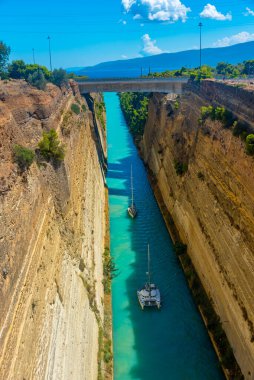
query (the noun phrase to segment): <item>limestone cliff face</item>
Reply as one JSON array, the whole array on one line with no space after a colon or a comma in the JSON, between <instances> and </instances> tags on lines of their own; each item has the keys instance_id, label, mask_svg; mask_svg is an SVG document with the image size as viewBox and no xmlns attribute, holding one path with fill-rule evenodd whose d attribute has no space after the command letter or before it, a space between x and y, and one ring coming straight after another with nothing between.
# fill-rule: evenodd
<instances>
[{"instance_id":1,"label":"limestone cliff face","mask_svg":"<svg viewBox=\"0 0 254 380\"><path fill-rule=\"evenodd\" d=\"M99 320L103 320L103 288L102 281L103 271L102 254L104 250L105 224L105 193L103 177L94 136L94 119L86 103L80 96L77 88L73 84L71 89L61 90L50 84L45 92L34 89L22 81L13 81L6 83L0 80L0 281L0 379L97 379L98 369L98 344ZM34 162L27 173L20 173L12 158L13 144L20 144L28 147L35 148L42 136L42 132L51 128L56 129L65 147L66 155L63 163L55 168L49 163L39 166ZM70 110L73 103L80 104L80 114L76 114Z\"/></svg>"},{"instance_id":2,"label":"limestone cliff face","mask_svg":"<svg viewBox=\"0 0 254 380\"><path fill-rule=\"evenodd\" d=\"M237 114L243 120L253 124L253 111L254 97L253 92L236 89L210 81L205 81L200 88L191 85L179 100L180 107L167 95L154 94L149 107L149 116L141 146L141 151L145 161L153 173L165 203L173 219L182 239L188 246L188 252L207 292L210 296L219 315L238 362L246 379L254 379L254 305L253 301L254 285L254 162L252 157L246 155L243 142L232 135L232 131L223 128L219 122L207 121L205 126L199 126L200 107L204 105L223 105L234 111L237 104ZM182 176L177 176L174 162L183 162L188 164L188 171ZM242 104L243 93L246 103ZM253 105L249 109L246 102Z\"/></svg>"}]
</instances>

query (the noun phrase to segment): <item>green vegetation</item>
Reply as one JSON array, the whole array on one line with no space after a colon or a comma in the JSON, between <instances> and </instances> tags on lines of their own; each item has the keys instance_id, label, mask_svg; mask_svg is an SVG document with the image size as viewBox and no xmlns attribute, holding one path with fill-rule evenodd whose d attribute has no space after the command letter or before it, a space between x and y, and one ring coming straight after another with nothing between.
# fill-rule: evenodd
<instances>
[{"instance_id":1,"label":"green vegetation","mask_svg":"<svg viewBox=\"0 0 254 380\"><path fill-rule=\"evenodd\" d=\"M245 141L247 136L251 131L249 125L247 123L236 120L233 124L233 135L240 138Z\"/></svg>"},{"instance_id":2,"label":"green vegetation","mask_svg":"<svg viewBox=\"0 0 254 380\"><path fill-rule=\"evenodd\" d=\"M175 161L174 164L175 169L176 173L178 176L182 176L187 172L188 168L188 164L186 163L184 163L180 161Z\"/></svg>"},{"instance_id":3,"label":"green vegetation","mask_svg":"<svg viewBox=\"0 0 254 380\"><path fill-rule=\"evenodd\" d=\"M254 134L249 134L246 138L246 150L247 154L252 155L254 155Z\"/></svg>"},{"instance_id":4,"label":"green vegetation","mask_svg":"<svg viewBox=\"0 0 254 380\"><path fill-rule=\"evenodd\" d=\"M196 80L200 79L213 78L215 74L215 70L211 67L207 65L205 65L201 67L201 72L199 68L195 68L189 69L191 68L182 67L181 69L175 70L167 70L161 73L157 72L151 73L147 76L145 77L150 78L156 78L161 77L166 78L189 77Z\"/></svg>"},{"instance_id":5,"label":"green vegetation","mask_svg":"<svg viewBox=\"0 0 254 380\"><path fill-rule=\"evenodd\" d=\"M59 69L54 69L51 76L50 81L57 86L60 87L68 84L68 79L66 71L61 68Z\"/></svg>"},{"instance_id":6,"label":"green vegetation","mask_svg":"<svg viewBox=\"0 0 254 380\"><path fill-rule=\"evenodd\" d=\"M83 81L88 79L88 76L78 75L72 72L67 74L68 79L72 79L78 81Z\"/></svg>"},{"instance_id":7,"label":"green vegetation","mask_svg":"<svg viewBox=\"0 0 254 380\"><path fill-rule=\"evenodd\" d=\"M104 290L105 294L110 294L111 290L111 281L115 276L116 269L115 264L113 260L110 255L110 252L108 247L106 247L104 252L103 259L103 267L104 281L103 279Z\"/></svg>"},{"instance_id":8,"label":"green vegetation","mask_svg":"<svg viewBox=\"0 0 254 380\"><path fill-rule=\"evenodd\" d=\"M45 90L47 82L43 73L41 70L37 70L39 71L35 71L33 74L29 74L27 81L30 84L40 90Z\"/></svg>"},{"instance_id":9,"label":"green vegetation","mask_svg":"<svg viewBox=\"0 0 254 380\"><path fill-rule=\"evenodd\" d=\"M179 101L175 101L174 104L174 109L177 110L179 109L180 105Z\"/></svg>"},{"instance_id":10,"label":"green vegetation","mask_svg":"<svg viewBox=\"0 0 254 380\"><path fill-rule=\"evenodd\" d=\"M39 71L42 72L46 80L50 79L51 75L50 71L44 66L43 66L36 64L27 64L22 60L14 60L8 67L8 74L10 78L17 79L23 79L28 80L28 77Z\"/></svg>"},{"instance_id":11,"label":"green vegetation","mask_svg":"<svg viewBox=\"0 0 254 380\"><path fill-rule=\"evenodd\" d=\"M48 132L44 132L42 140L39 142L38 146L41 154L44 159L49 160L51 159L57 162L63 161L65 153L64 151L64 147L60 142L57 133L54 129L52 129Z\"/></svg>"},{"instance_id":12,"label":"green vegetation","mask_svg":"<svg viewBox=\"0 0 254 380\"><path fill-rule=\"evenodd\" d=\"M232 126L235 120L235 119L232 113L223 107L204 106L202 107L201 108L201 116L200 120L199 120L201 124L205 122L205 120L209 118L214 121L219 121L223 124L224 128L228 128Z\"/></svg>"},{"instance_id":13,"label":"green vegetation","mask_svg":"<svg viewBox=\"0 0 254 380\"><path fill-rule=\"evenodd\" d=\"M9 78L18 79L24 79L34 86L40 89L44 90L48 81L54 84L59 87L63 86L68 84L68 77L66 71L62 69L55 69L52 73L44 66L36 64L27 64L22 60L16 60L9 64L7 74Z\"/></svg>"},{"instance_id":14,"label":"green vegetation","mask_svg":"<svg viewBox=\"0 0 254 380\"><path fill-rule=\"evenodd\" d=\"M121 107L125 118L128 125L132 134L133 134L134 138L139 138L143 135L144 131L144 127L147 119L148 114L148 110L149 94L141 93L128 92L119 94Z\"/></svg>"},{"instance_id":15,"label":"green vegetation","mask_svg":"<svg viewBox=\"0 0 254 380\"><path fill-rule=\"evenodd\" d=\"M249 155L254 155L254 136L252 128L245 122L240 121L229 111L223 107L203 106L201 109L201 116L199 122L202 126L209 117L213 121L220 121L224 128L231 128L232 132L235 137L240 137L245 143L246 153ZM176 162L175 167L177 171L177 174L181 175L181 165ZM198 179L204 180L202 173L198 173Z\"/></svg>"},{"instance_id":16,"label":"green vegetation","mask_svg":"<svg viewBox=\"0 0 254 380\"><path fill-rule=\"evenodd\" d=\"M104 101L99 102L95 101L95 112L96 116L100 122L104 130L105 130L106 127L105 122L105 105Z\"/></svg>"},{"instance_id":17,"label":"green vegetation","mask_svg":"<svg viewBox=\"0 0 254 380\"><path fill-rule=\"evenodd\" d=\"M9 47L2 41L0 41L0 78L4 79L7 77L6 70L7 64L9 59L10 51L10 47Z\"/></svg>"},{"instance_id":18,"label":"green vegetation","mask_svg":"<svg viewBox=\"0 0 254 380\"><path fill-rule=\"evenodd\" d=\"M83 112L87 112L85 111L87 110L85 104L82 104L81 109L82 107Z\"/></svg>"},{"instance_id":19,"label":"green vegetation","mask_svg":"<svg viewBox=\"0 0 254 380\"><path fill-rule=\"evenodd\" d=\"M71 109L73 113L74 112L77 116L78 115L80 114L80 106L78 104L74 103L71 105Z\"/></svg>"},{"instance_id":20,"label":"green vegetation","mask_svg":"<svg viewBox=\"0 0 254 380\"><path fill-rule=\"evenodd\" d=\"M238 64L234 65L224 62L219 62L215 68L213 68L207 65L202 66L200 71L199 67L195 68L189 68L183 67L177 70L167 70L163 72L159 73L159 72L150 73L147 77L153 77L151 78L161 77L165 78L178 77L189 77L196 80L218 77L224 78L228 78L245 77L248 75L254 75L254 60L248 60Z\"/></svg>"},{"instance_id":21,"label":"green vegetation","mask_svg":"<svg viewBox=\"0 0 254 380\"><path fill-rule=\"evenodd\" d=\"M14 159L17 163L19 166L21 170L25 170L29 168L33 162L35 158L35 154L33 150L26 148L20 145L14 145L13 151L14 155Z\"/></svg>"}]
</instances>

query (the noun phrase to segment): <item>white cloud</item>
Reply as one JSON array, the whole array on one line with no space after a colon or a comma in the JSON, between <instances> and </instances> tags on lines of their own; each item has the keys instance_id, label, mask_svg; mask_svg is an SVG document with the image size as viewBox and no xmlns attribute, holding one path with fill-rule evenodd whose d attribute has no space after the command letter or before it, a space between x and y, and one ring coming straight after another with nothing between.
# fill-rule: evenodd
<instances>
[{"instance_id":1,"label":"white cloud","mask_svg":"<svg viewBox=\"0 0 254 380\"><path fill-rule=\"evenodd\" d=\"M141 17L148 21L167 22L175 22L179 20L185 22L188 17L188 12L192 11L190 8L185 6L180 0L122 0L122 4L126 12L130 12L134 15L134 19L137 19Z\"/></svg>"},{"instance_id":2,"label":"white cloud","mask_svg":"<svg viewBox=\"0 0 254 380\"><path fill-rule=\"evenodd\" d=\"M117 22L120 24L126 25L128 23L126 22L128 21L121 19Z\"/></svg>"},{"instance_id":3,"label":"white cloud","mask_svg":"<svg viewBox=\"0 0 254 380\"><path fill-rule=\"evenodd\" d=\"M127 56L123 54L124 55L121 55L122 60L123 59L127 59L128 57Z\"/></svg>"},{"instance_id":4,"label":"white cloud","mask_svg":"<svg viewBox=\"0 0 254 380\"><path fill-rule=\"evenodd\" d=\"M135 14L137 15L134 15L133 19L136 20L142 19L143 17L139 14Z\"/></svg>"},{"instance_id":5,"label":"white cloud","mask_svg":"<svg viewBox=\"0 0 254 380\"><path fill-rule=\"evenodd\" d=\"M222 21L228 20L232 20L232 15L229 13L225 14L225 15L218 11L215 6L208 3L200 14L201 17L206 18Z\"/></svg>"},{"instance_id":6,"label":"white cloud","mask_svg":"<svg viewBox=\"0 0 254 380\"><path fill-rule=\"evenodd\" d=\"M143 47L141 51L140 52L141 56L146 56L158 54L165 52L156 45L156 40L152 40L149 35L150 34L144 34L142 37Z\"/></svg>"},{"instance_id":7,"label":"white cloud","mask_svg":"<svg viewBox=\"0 0 254 380\"><path fill-rule=\"evenodd\" d=\"M248 32L241 32L237 34L227 37L220 39L213 44L214 47L223 47L230 46L235 44L247 42L252 41L254 41L254 33L252 34Z\"/></svg>"},{"instance_id":8,"label":"white cloud","mask_svg":"<svg viewBox=\"0 0 254 380\"><path fill-rule=\"evenodd\" d=\"M132 6L135 2L135 0L122 0L122 4L127 12L129 11Z\"/></svg>"},{"instance_id":9,"label":"white cloud","mask_svg":"<svg viewBox=\"0 0 254 380\"><path fill-rule=\"evenodd\" d=\"M254 11L247 7L246 8L246 12L243 14L246 16L254 16Z\"/></svg>"}]
</instances>

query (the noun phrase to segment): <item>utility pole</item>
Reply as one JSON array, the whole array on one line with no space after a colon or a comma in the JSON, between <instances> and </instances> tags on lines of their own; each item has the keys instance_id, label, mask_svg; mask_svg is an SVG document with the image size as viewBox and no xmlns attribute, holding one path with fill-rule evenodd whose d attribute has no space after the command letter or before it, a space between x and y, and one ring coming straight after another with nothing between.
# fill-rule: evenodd
<instances>
[{"instance_id":1,"label":"utility pole","mask_svg":"<svg viewBox=\"0 0 254 380\"><path fill-rule=\"evenodd\" d=\"M203 24L200 22L198 26L199 26L200 30L200 72L201 74L202 60L202 30Z\"/></svg>"},{"instance_id":2,"label":"utility pole","mask_svg":"<svg viewBox=\"0 0 254 380\"><path fill-rule=\"evenodd\" d=\"M32 49L33 55L33 63L35 66L35 49L34 48Z\"/></svg>"},{"instance_id":3,"label":"utility pole","mask_svg":"<svg viewBox=\"0 0 254 380\"><path fill-rule=\"evenodd\" d=\"M49 51L50 65L50 70L52 73L52 65L51 50L51 39L49 35L48 38L47 38L49 42Z\"/></svg>"},{"instance_id":4,"label":"utility pole","mask_svg":"<svg viewBox=\"0 0 254 380\"><path fill-rule=\"evenodd\" d=\"M149 77L151 73L151 69L149 65Z\"/></svg>"},{"instance_id":5,"label":"utility pole","mask_svg":"<svg viewBox=\"0 0 254 380\"><path fill-rule=\"evenodd\" d=\"M141 79L143 75L143 67L141 67Z\"/></svg>"}]
</instances>

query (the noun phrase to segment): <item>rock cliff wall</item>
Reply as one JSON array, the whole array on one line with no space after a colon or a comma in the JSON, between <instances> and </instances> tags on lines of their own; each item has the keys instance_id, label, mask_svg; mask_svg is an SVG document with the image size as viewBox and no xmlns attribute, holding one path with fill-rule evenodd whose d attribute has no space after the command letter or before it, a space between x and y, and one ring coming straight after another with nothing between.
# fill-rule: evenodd
<instances>
[{"instance_id":1,"label":"rock cliff wall","mask_svg":"<svg viewBox=\"0 0 254 380\"><path fill-rule=\"evenodd\" d=\"M0 80L0 281L0 379L22 380L27 379L97 379L98 371L98 350L99 324L103 319L103 267L102 256L104 249L105 227L105 210L106 206L104 182L94 134L94 119L84 99L80 97L78 89L73 83L72 89L61 90L50 84L45 92L34 89L22 81L13 81L6 83ZM64 162L56 167L49 163L41 165L33 163L28 172L21 173L12 157L13 144L18 144L35 149L43 133L51 128L56 129L65 147L66 152ZM77 114L70 109L73 102L79 106L81 112Z\"/></svg>"},{"instance_id":2,"label":"rock cliff wall","mask_svg":"<svg viewBox=\"0 0 254 380\"><path fill-rule=\"evenodd\" d=\"M188 246L188 252L207 292L211 298L233 349L236 358L246 379L254 379L254 305L253 301L254 287L254 162L252 157L246 155L244 144L241 139L233 136L232 131L222 127L221 123L209 120L202 126L198 123L201 105L222 105L234 112L251 125L253 121L253 112L254 96L253 92L205 80L200 87L193 85L188 86L183 96L175 101L168 95L154 94L149 104L149 115L141 145L141 154L153 174L166 206L172 217L182 239ZM180 162L188 165L188 171L182 176L177 175L175 165Z\"/></svg>"}]
</instances>

